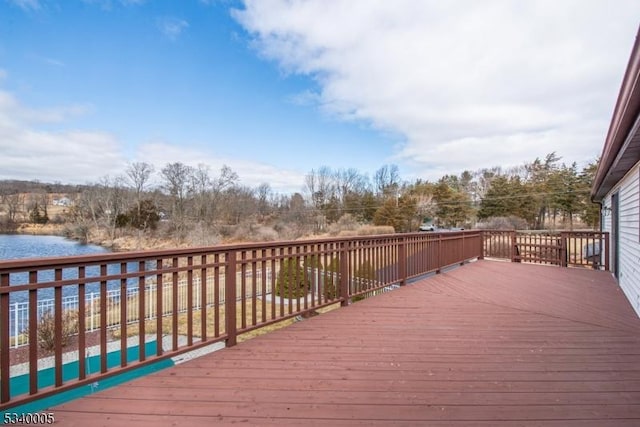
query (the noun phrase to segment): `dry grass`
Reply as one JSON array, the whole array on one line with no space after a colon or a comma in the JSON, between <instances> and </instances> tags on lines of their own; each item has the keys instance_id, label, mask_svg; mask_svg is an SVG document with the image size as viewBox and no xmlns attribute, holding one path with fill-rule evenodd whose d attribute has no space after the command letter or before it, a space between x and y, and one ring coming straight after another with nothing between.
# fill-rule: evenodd
<instances>
[{"instance_id":1,"label":"dry grass","mask_svg":"<svg viewBox=\"0 0 640 427\"><path fill-rule=\"evenodd\" d=\"M238 341L241 342L287 326L295 322L295 318L290 318L242 334L238 336ZM202 337L201 322L202 311L198 310L193 312L192 317L192 333L194 337ZM177 331L178 335L188 335L188 330L189 326L187 313L182 313L177 316L177 322L178 326ZM213 307L207 310L207 336L212 337L215 331L215 313ZM163 335L172 335L173 316L165 316L162 322L162 331ZM253 316L252 312L253 306L251 302L247 300L245 322L248 327L253 326ZM154 319L145 321L145 333L154 335L157 331L157 321ZM129 337L139 335L140 332L139 323L127 325L125 334ZM219 308L219 332L221 335L225 333L225 309L223 306ZM279 319L280 307L279 303L275 305L276 311L276 317L271 317L271 305L266 303L266 312L265 314L267 321L275 320ZM261 324L262 314L262 304L260 299L256 307L256 325ZM236 308L236 324L239 328L242 322L242 315L241 306L239 303ZM325 313L337 308L341 305L337 303L317 310L318 313ZM119 339L122 333L122 329L118 328L111 331L112 338ZM284 307L286 316L287 313L287 307Z\"/></svg>"}]
</instances>

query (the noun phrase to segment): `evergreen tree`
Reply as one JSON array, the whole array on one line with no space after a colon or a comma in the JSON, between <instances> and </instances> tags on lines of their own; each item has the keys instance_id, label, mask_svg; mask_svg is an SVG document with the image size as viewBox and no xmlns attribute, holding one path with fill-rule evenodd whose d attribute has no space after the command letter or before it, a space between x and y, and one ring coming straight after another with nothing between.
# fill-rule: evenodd
<instances>
[{"instance_id":1,"label":"evergreen tree","mask_svg":"<svg viewBox=\"0 0 640 427\"><path fill-rule=\"evenodd\" d=\"M530 194L530 185L522 182L519 176L508 178L501 174L493 179L490 187L485 196L481 201L478 213L478 218L483 219L494 217L506 217L513 216L524 219L530 224L535 222L535 214L536 210L535 203Z\"/></svg>"},{"instance_id":2,"label":"evergreen tree","mask_svg":"<svg viewBox=\"0 0 640 427\"><path fill-rule=\"evenodd\" d=\"M458 187L458 180L456 179L445 177L439 181L434 190L434 198L437 203L436 215L438 219L438 225L442 226L455 227L463 225L473 216L473 209L471 205L471 199L469 194L455 189L451 185Z\"/></svg>"},{"instance_id":3,"label":"evergreen tree","mask_svg":"<svg viewBox=\"0 0 640 427\"><path fill-rule=\"evenodd\" d=\"M331 261L329 265L325 270L324 281L323 293L324 297L328 300L334 299L338 296L339 276L339 259L335 256Z\"/></svg>"},{"instance_id":4,"label":"evergreen tree","mask_svg":"<svg viewBox=\"0 0 640 427\"><path fill-rule=\"evenodd\" d=\"M479 210L477 214L479 219L484 219L492 217L506 217L513 214L514 209L513 202L513 197L515 196L512 192L512 188L507 177L502 175L493 179L490 187L485 196L481 201Z\"/></svg>"},{"instance_id":5,"label":"evergreen tree","mask_svg":"<svg viewBox=\"0 0 640 427\"><path fill-rule=\"evenodd\" d=\"M35 203L33 207L29 212L29 217L31 222L35 224L46 224L49 220L48 214L46 208L41 208L39 204Z\"/></svg>"},{"instance_id":6,"label":"evergreen tree","mask_svg":"<svg viewBox=\"0 0 640 427\"><path fill-rule=\"evenodd\" d=\"M117 215L115 221L117 227L123 227L130 226L136 229L144 231L145 230L155 230L160 219L160 216L154 202L148 199L140 201L138 205L131 208L125 213Z\"/></svg>"},{"instance_id":7,"label":"evergreen tree","mask_svg":"<svg viewBox=\"0 0 640 427\"><path fill-rule=\"evenodd\" d=\"M276 281L276 288L274 294L286 298L294 298L303 297L309 292L309 285L305 269L300 264L298 258L287 258L282 261L280 270L279 270Z\"/></svg>"},{"instance_id":8,"label":"evergreen tree","mask_svg":"<svg viewBox=\"0 0 640 427\"><path fill-rule=\"evenodd\" d=\"M393 226L395 231L399 231L402 218L400 211L398 208L396 200L392 199L389 199L384 202L384 204L377 209L373 218L374 225L383 226Z\"/></svg>"},{"instance_id":9,"label":"evergreen tree","mask_svg":"<svg viewBox=\"0 0 640 427\"><path fill-rule=\"evenodd\" d=\"M529 174L532 193L531 195L535 203L537 212L534 227L538 229L544 228L545 221L550 212L551 204L550 196L553 192L554 188L551 177L558 168L557 163L562 159L553 152L545 157L544 161L537 158L531 164L526 166L527 171Z\"/></svg>"},{"instance_id":10,"label":"evergreen tree","mask_svg":"<svg viewBox=\"0 0 640 427\"><path fill-rule=\"evenodd\" d=\"M581 197L578 206L578 212L581 218L586 224L594 229L599 228L600 218L600 206L596 203L592 202L590 198L590 192L598 165L599 159L585 166L578 177L578 190Z\"/></svg>"}]
</instances>

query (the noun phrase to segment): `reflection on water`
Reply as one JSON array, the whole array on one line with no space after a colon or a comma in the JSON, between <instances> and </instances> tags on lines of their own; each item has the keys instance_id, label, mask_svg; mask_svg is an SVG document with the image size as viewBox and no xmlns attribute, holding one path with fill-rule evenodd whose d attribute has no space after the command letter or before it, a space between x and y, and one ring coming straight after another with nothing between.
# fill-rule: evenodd
<instances>
[{"instance_id":1,"label":"reflection on water","mask_svg":"<svg viewBox=\"0 0 640 427\"><path fill-rule=\"evenodd\" d=\"M95 313L92 311L103 296L111 303L119 303L121 297L137 294L140 278L136 276L137 273L156 269L156 261L149 261L141 266L139 261L121 263L116 261L103 266L99 263L61 268L60 275L62 281L70 282L60 287L62 295L60 301L63 310L78 310L79 281L84 282L85 300L89 312L87 330L94 330ZM110 251L94 245L84 245L58 237L46 236L0 235L0 260L73 256L105 253ZM20 336L28 325L30 311L33 307L29 302L29 291L10 292L9 324L11 336L16 338L14 345L19 345ZM36 270L37 280L30 280L38 284L35 309L38 317L54 309L54 288L46 286L60 283L56 278L55 269ZM30 275L28 266L27 271L13 272L9 273L9 282L11 286L28 284ZM106 276L115 276L115 279L105 281L106 294L102 294L100 278ZM118 276L124 273L134 275L122 281ZM142 273L145 278L155 278L155 274L147 275ZM106 269L106 274L102 274L102 268ZM152 280L148 280L145 284L151 284ZM123 293L122 284L127 289Z\"/></svg>"},{"instance_id":2,"label":"reflection on water","mask_svg":"<svg viewBox=\"0 0 640 427\"><path fill-rule=\"evenodd\" d=\"M0 260L19 259L23 258L42 257L63 256L82 255L98 253L105 253L110 251L102 247L88 244L83 244L57 236L10 235L4 235L0 234Z\"/></svg>"},{"instance_id":3,"label":"reflection on water","mask_svg":"<svg viewBox=\"0 0 640 427\"><path fill-rule=\"evenodd\" d=\"M102 246L82 244L56 236L8 235L0 235L0 260L83 255L105 253L110 252ZM10 285L24 284L29 282L28 272L10 274ZM38 272L38 283L54 281L55 275L53 270L43 270ZM78 268L64 268L62 273L63 280L69 280L78 279L79 273ZM85 277L89 278L100 276L100 266L90 266L85 269ZM11 302L13 303L26 301L28 297L27 291L12 293ZM38 290L38 300L53 298L53 288ZM78 286L64 286L62 289L63 297L76 295ZM120 264L111 264L107 266L107 274L119 274L121 270ZM86 284L86 293L99 292L100 284L96 282ZM138 272L137 262L127 263L127 272ZM108 290L120 286L119 281L109 281L107 286ZM129 279L129 284L133 284L138 279Z\"/></svg>"}]
</instances>

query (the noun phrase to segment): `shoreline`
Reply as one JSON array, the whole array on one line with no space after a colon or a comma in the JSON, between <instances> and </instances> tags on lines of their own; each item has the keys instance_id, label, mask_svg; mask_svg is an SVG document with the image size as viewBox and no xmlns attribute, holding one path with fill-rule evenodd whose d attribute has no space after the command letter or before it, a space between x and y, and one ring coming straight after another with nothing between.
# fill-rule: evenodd
<instances>
[{"instance_id":1,"label":"shoreline","mask_svg":"<svg viewBox=\"0 0 640 427\"><path fill-rule=\"evenodd\" d=\"M114 239L110 239L104 236L99 236L92 235L85 241L70 236L65 231L65 224L41 224L21 223L13 230L7 230L0 233L0 234L11 235L55 236L59 237L82 244L89 244L99 246L113 252L124 252L142 250L151 250L161 248L178 248L182 245L176 244L173 240L167 239L163 239L150 236L131 236L127 235L118 237Z\"/></svg>"},{"instance_id":2,"label":"shoreline","mask_svg":"<svg viewBox=\"0 0 640 427\"><path fill-rule=\"evenodd\" d=\"M64 226L60 224L42 224L20 223L14 231L7 231L2 234L29 235L48 235L64 237Z\"/></svg>"}]
</instances>

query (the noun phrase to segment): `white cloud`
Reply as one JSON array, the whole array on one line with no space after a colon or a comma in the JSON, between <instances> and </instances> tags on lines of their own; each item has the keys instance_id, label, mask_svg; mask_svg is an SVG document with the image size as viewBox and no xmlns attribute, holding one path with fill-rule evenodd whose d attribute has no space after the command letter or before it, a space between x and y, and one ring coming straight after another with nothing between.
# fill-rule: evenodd
<instances>
[{"instance_id":1,"label":"white cloud","mask_svg":"<svg viewBox=\"0 0 640 427\"><path fill-rule=\"evenodd\" d=\"M40 0L7 0L11 3L12 3L17 6L26 11L36 11L41 9L41 5L39 1Z\"/></svg>"},{"instance_id":2,"label":"white cloud","mask_svg":"<svg viewBox=\"0 0 640 427\"><path fill-rule=\"evenodd\" d=\"M277 62L284 72L309 75L321 86L319 95L305 93L291 97L297 102L307 102L315 97L321 109L342 119L364 121L379 129L402 135L405 141L398 149L395 160L411 165L420 176L437 177L436 170L452 173L497 165L519 164L555 150L568 161L587 161L599 155L640 16L640 1L542 1L530 2L497 0L493 1L336 0L332 1L245 0L245 9L233 11L234 16L250 33L254 47L266 58Z\"/></svg>"},{"instance_id":3,"label":"white cloud","mask_svg":"<svg viewBox=\"0 0 640 427\"><path fill-rule=\"evenodd\" d=\"M163 34L171 40L176 40L189 26L188 22L182 19L177 18L173 17L163 17L156 20L157 27Z\"/></svg>"},{"instance_id":4,"label":"white cloud","mask_svg":"<svg viewBox=\"0 0 640 427\"><path fill-rule=\"evenodd\" d=\"M94 181L107 174L114 175L121 171L124 161L121 155L121 147L113 136L104 132L94 132L74 130L59 131L43 130L40 125L64 122L87 111L87 107L77 106L69 106L37 110L24 107L8 92L0 90L0 160L0 179L17 179L82 183Z\"/></svg>"},{"instance_id":5,"label":"white cloud","mask_svg":"<svg viewBox=\"0 0 640 427\"><path fill-rule=\"evenodd\" d=\"M228 165L238 174L242 184L252 187L268 182L275 191L286 193L300 191L304 175L296 171L279 168L263 163L235 158L223 158L208 150L184 147L185 141L153 141L138 146L134 158L128 158L125 154L123 145L113 134L103 131L90 131L73 129L73 120L93 111L91 106L75 105L36 109L23 106L10 92L0 89L0 175L0 179L16 179L83 184L97 181L106 175L113 176L122 175L125 171L127 163L134 161L143 161L151 163L159 170L168 163L180 162L193 166L204 164L211 168L212 175L217 174L223 165ZM66 130L60 131L51 130L52 124ZM5 72L0 68L0 80Z\"/></svg>"}]
</instances>

